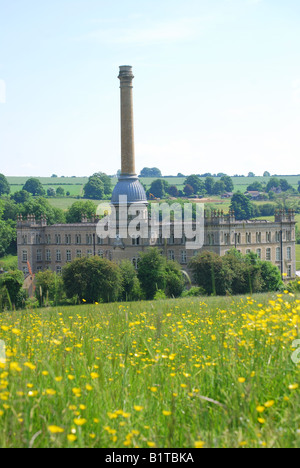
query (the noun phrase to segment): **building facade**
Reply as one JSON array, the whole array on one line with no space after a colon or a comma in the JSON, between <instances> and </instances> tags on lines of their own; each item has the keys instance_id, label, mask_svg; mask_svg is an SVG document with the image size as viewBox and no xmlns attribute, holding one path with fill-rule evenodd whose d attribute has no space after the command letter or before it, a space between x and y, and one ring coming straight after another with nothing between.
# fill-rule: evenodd
<instances>
[{"instance_id":1,"label":"building facade","mask_svg":"<svg viewBox=\"0 0 300 468\"><path fill-rule=\"evenodd\" d=\"M116 225L115 236L102 238L97 227L99 222L96 218L89 220L84 216L81 223L48 225L45 216L38 220L29 215L26 220L18 216L17 225L18 264L25 275L49 269L61 275L63 266L77 258L97 256L117 262L127 258L138 268L139 254L148 248L157 246L167 259L179 262L188 273L189 260L200 251L207 250L215 252L221 256L234 247L243 254L253 251L262 259L277 265L284 278L293 279L296 271L295 250L295 216L293 211L286 213L278 211L273 222L259 220L247 221L236 221L233 211L226 215L222 212L205 212L202 229L203 241L200 247L187 249L187 240L184 235L178 236L178 221L170 222L168 237L163 234L163 225L158 223L159 227L154 238L149 229L150 222L146 223L148 227L145 235L126 236L120 235L129 225L135 213L140 212L144 221L150 218L147 208L148 204L145 191L136 174L135 165L132 82L134 77L131 66L125 65L119 69L121 111L121 174L112 194L111 205L116 215ZM126 208L126 216L122 218L123 208Z\"/></svg>"},{"instance_id":2,"label":"building facade","mask_svg":"<svg viewBox=\"0 0 300 468\"><path fill-rule=\"evenodd\" d=\"M204 245L199 249L187 249L185 236L179 239L174 236L174 224L170 223L170 237L166 239L162 237L161 227L156 239L152 239L150 231L148 238L130 237L123 239L100 238L97 234L97 219L88 220L84 218L81 223L71 224L57 224L48 226L45 219L37 220L31 215L25 221L19 216L17 225L18 263L20 269L27 275L31 269L33 273L48 270L61 274L63 266L77 258L97 256L117 262L128 258L138 269L139 253L145 251L150 247L157 247L167 259L178 261L189 274L188 262L191 258L200 251L213 251L221 256L234 247L243 254L255 252L261 260L270 261L278 267L284 278L294 279L296 271L295 246L295 216L291 210L289 213L277 212L273 222L261 220L243 221L237 221L232 213L226 215L214 212L204 218Z\"/></svg>"}]
</instances>

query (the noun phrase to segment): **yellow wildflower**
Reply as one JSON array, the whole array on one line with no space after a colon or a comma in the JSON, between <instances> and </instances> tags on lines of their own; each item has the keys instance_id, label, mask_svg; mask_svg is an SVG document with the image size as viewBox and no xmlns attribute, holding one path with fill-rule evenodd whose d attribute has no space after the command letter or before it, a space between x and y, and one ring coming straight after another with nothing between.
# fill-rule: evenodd
<instances>
[{"instance_id":1,"label":"yellow wildflower","mask_svg":"<svg viewBox=\"0 0 300 468\"><path fill-rule=\"evenodd\" d=\"M82 418L76 418L73 420L74 422L77 426L81 426L85 424L87 421L86 419Z\"/></svg>"},{"instance_id":2,"label":"yellow wildflower","mask_svg":"<svg viewBox=\"0 0 300 468\"><path fill-rule=\"evenodd\" d=\"M50 432L54 434L61 433L65 432L64 431L64 429L58 426L54 425L52 425L48 426L49 433Z\"/></svg>"},{"instance_id":3,"label":"yellow wildflower","mask_svg":"<svg viewBox=\"0 0 300 468\"><path fill-rule=\"evenodd\" d=\"M143 410L144 408L143 407L138 405L134 405L134 407L135 411L139 412Z\"/></svg>"},{"instance_id":4,"label":"yellow wildflower","mask_svg":"<svg viewBox=\"0 0 300 468\"><path fill-rule=\"evenodd\" d=\"M203 448L205 444L206 443L201 440L197 440L196 442L195 440L194 447L197 448Z\"/></svg>"},{"instance_id":5,"label":"yellow wildflower","mask_svg":"<svg viewBox=\"0 0 300 468\"><path fill-rule=\"evenodd\" d=\"M268 408L274 405L275 401L274 400L270 400L265 403L264 404L265 407Z\"/></svg>"}]
</instances>

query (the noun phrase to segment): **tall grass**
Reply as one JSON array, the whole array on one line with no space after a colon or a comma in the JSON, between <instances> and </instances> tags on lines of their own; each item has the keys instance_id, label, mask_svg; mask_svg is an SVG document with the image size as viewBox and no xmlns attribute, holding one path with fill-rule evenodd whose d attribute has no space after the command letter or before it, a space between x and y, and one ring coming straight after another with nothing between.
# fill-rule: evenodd
<instances>
[{"instance_id":1,"label":"tall grass","mask_svg":"<svg viewBox=\"0 0 300 468\"><path fill-rule=\"evenodd\" d=\"M299 365L291 359L300 321L300 300L287 293L281 295L265 295L250 297L199 298L122 304L93 305L48 309L0 315L0 338L6 345L6 362L0 365L0 447L177 447L296 447L300 445Z\"/></svg>"}]
</instances>

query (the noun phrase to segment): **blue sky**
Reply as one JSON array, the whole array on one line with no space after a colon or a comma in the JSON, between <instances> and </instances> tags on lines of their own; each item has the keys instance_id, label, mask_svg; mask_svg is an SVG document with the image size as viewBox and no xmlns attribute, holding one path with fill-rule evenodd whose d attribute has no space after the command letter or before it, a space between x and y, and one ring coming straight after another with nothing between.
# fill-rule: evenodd
<instances>
[{"instance_id":1,"label":"blue sky","mask_svg":"<svg viewBox=\"0 0 300 468\"><path fill-rule=\"evenodd\" d=\"M120 130L118 65L132 65L134 74L134 106L136 163L138 172L144 167L159 167L164 174L218 172L245 174L251 171L260 176L265 170L279 174L299 174L300 121L300 0L130 0L0 0L0 172L10 176L49 176L54 173L67 176L88 176L97 171L113 174L120 168Z\"/></svg>"}]
</instances>

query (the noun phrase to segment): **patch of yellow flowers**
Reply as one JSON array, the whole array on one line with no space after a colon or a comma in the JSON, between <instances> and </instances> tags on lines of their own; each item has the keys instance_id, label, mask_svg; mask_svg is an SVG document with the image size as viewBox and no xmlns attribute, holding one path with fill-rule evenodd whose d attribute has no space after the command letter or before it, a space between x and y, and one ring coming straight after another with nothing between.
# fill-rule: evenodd
<instances>
[{"instance_id":1,"label":"patch of yellow flowers","mask_svg":"<svg viewBox=\"0 0 300 468\"><path fill-rule=\"evenodd\" d=\"M258 301L251 297L220 299L171 301L160 310L147 304L103 305L90 313L88 305L51 311L42 310L0 315L0 338L6 344L6 361L0 363L0 432L9 423L14 432L39 434L35 441L44 440L44 445L59 446L66 444L85 446L155 447L175 443L181 430L185 435L178 438L188 446L200 448L208 445L206 440L220 440L220 446L230 421L241 419L243 423L237 433L236 445L241 447L256 444L244 435L245 420L249 421L251 433L267 431L281 417L290 425L295 409L300 409L294 397L299 387L299 366L291 362L292 343L299 336L300 316L300 301L293 295L287 291ZM213 438L209 432L213 426L217 433ZM256 443L266 446L266 440ZM10 438L5 432L2 437Z\"/></svg>"}]
</instances>

